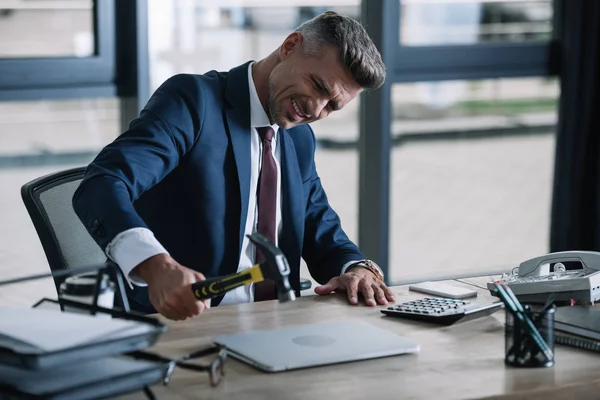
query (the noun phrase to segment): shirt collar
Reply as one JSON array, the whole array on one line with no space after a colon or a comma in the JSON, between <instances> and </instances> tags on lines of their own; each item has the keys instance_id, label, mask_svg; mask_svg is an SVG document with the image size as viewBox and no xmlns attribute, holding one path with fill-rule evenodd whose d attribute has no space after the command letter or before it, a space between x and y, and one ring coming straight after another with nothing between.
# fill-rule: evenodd
<instances>
[{"instance_id":1,"label":"shirt collar","mask_svg":"<svg viewBox=\"0 0 600 400\"><path fill-rule=\"evenodd\" d=\"M279 128L277 124L270 124L268 116L263 108L258 95L252 76L252 67L255 62L249 63L248 70L249 93L250 97L250 123L252 128L267 126L271 126L276 134Z\"/></svg>"}]
</instances>

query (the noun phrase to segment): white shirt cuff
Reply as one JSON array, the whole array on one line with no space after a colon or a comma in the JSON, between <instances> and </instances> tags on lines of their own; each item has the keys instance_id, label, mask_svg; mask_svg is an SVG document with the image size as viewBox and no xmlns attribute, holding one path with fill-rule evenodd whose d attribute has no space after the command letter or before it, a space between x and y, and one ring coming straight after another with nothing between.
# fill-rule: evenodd
<instances>
[{"instance_id":1,"label":"white shirt cuff","mask_svg":"<svg viewBox=\"0 0 600 400\"><path fill-rule=\"evenodd\" d=\"M353 261L352 261L345 263L341 271L340 275L344 274L347 270L350 267L357 263L364 262L367 260L355 260ZM382 276L384 276L382 271L380 267L374 263L372 263L373 267L377 269ZM361 266L366 268L367 267L363 265L359 265Z\"/></svg>"},{"instance_id":2,"label":"white shirt cuff","mask_svg":"<svg viewBox=\"0 0 600 400\"><path fill-rule=\"evenodd\" d=\"M166 250L158 241L155 237L152 231L146 228L133 228L117 234L107 246L105 251L108 257L119 266L130 285L134 284L138 286L146 286L147 284L136 275L132 271L138 264L155 255L164 253L169 254Z\"/></svg>"}]
</instances>

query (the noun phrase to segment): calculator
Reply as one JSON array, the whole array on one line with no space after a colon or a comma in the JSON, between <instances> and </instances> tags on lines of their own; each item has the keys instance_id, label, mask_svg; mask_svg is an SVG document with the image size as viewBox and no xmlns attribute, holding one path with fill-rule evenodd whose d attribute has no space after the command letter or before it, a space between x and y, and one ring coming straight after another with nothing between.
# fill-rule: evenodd
<instances>
[{"instance_id":1,"label":"calculator","mask_svg":"<svg viewBox=\"0 0 600 400\"><path fill-rule=\"evenodd\" d=\"M462 322L489 315L502 308L503 302L496 302L483 304L455 299L437 298L425 298L407 302L397 305L391 306L381 310L382 313L388 316L422 321L434 323L442 325L450 325L460 321Z\"/></svg>"}]
</instances>

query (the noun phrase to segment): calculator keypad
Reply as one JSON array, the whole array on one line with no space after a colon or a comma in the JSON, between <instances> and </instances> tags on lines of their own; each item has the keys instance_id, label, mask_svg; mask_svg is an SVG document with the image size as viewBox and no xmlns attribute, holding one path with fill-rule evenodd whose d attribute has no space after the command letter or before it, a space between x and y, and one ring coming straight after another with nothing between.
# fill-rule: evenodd
<instances>
[{"instance_id":1,"label":"calculator keypad","mask_svg":"<svg viewBox=\"0 0 600 400\"><path fill-rule=\"evenodd\" d=\"M434 323L444 325L449 325L459 321L464 321L488 315L501 308L502 302L488 303L469 303L471 302L456 299L436 298L423 298L388 307L381 310L383 314L394 317L410 319Z\"/></svg>"},{"instance_id":2,"label":"calculator keypad","mask_svg":"<svg viewBox=\"0 0 600 400\"><path fill-rule=\"evenodd\" d=\"M437 315L449 312L455 312L467 305L469 302L454 299L434 298L425 298L411 301L390 307L387 309L408 313Z\"/></svg>"}]
</instances>

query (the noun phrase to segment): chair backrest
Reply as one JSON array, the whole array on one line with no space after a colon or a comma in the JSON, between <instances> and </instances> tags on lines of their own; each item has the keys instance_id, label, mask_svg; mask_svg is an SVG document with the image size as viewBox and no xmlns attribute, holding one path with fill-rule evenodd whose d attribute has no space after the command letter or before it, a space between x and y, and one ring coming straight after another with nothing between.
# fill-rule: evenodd
<instances>
[{"instance_id":1,"label":"chair backrest","mask_svg":"<svg viewBox=\"0 0 600 400\"><path fill-rule=\"evenodd\" d=\"M86 266L104 263L107 258L103 251L92 238L74 211L72 205L72 198L84 175L85 167L80 167L51 174L38 178L23 185L21 189L21 195L28 212L39 237L52 272L69 268ZM64 281L65 277L55 277L54 282L58 291L60 284Z\"/></svg>"}]
</instances>

